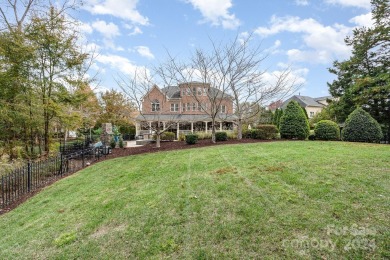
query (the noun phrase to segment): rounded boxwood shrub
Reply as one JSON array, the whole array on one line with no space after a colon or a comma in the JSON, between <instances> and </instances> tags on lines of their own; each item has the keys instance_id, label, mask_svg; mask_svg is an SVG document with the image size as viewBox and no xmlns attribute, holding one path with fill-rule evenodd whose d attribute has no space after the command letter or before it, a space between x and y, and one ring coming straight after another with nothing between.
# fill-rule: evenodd
<instances>
[{"instance_id":1,"label":"rounded boxwood shrub","mask_svg":"<svg viewBox=\"0 0 390 260\"><path fill-rule=\"evenodd\" d=\"M349 115L345 122L345 125L342 131L342 139L346 141L357 142L379 142L383 137L382 131L380 126L378 122L368 113L361 108L357 108Z\"/></svg>"},{"instance_id":2,"label":"rounded boxwood shrub","mask_svg":"<svg viewBox=\"0 0 390 260\"><path fill-rule=\"evenodd\" d=\"M285 110L283 115L280 120L280 130L281 138L290 139L302 139L302 140L306 139L309 135L310 130L308 120L305 115L305 113L299 104L295 101L290 101Z\"/></svg>"},{"instance_id":3,"label":"rounded boxwood shrub","mask_svg":"<svg viewBox=\"0 0 390 260\"><path fill-rule=\"evenodd\" d=\"M315 134L315 138L319 140L338 140L340 139L340 135L339 126L334 122L330 120L320 120L315 126L314 130Z\"/></svg>"},{"instance_id":4,"label":"rounded boxwood shrub","mask_svg":"<svg viewBox=\"0 0 390 260\"><path fill-rule=\"evenodd\" d=\"M217 132L215 133L216 141L227 141L227 133L225 132Z\"/></svg>"},{"instance_id":5,"label":"rounded boxwood shrub","mask_svg":"<svg viewBox=\"0 0 390 260\"><path fill-rule=\"evenodd\" d=\"M196 144L198 140L198 135L194 134L187 134L185 137L186 143L189 144Z\"/></svg>"}]
</instances>

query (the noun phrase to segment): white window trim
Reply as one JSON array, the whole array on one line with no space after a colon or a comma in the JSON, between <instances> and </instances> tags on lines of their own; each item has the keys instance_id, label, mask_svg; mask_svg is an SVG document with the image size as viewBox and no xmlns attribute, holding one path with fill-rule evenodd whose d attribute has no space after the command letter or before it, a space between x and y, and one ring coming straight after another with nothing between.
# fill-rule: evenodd
<instances>
[{"instance_id":1,"label":"white window trim","mask_svg":"<svg viewBox=\"0 0 390 260\"><path fill-rule=\"evenodd\" d=\"M225 105L221 105L221 113L227 113L227 106Z\"/></svg>"},{"instance_id":2,"label":"white window trim","mask_svg":"<svg viewBox=\"0 0 390 260\"><path fill-rule=\"evenodd\" d=\"M160 103L158 102L152 102L151 105L151 110L152 112L156 112L160 111ZM158 105L158 109L156 109L156 105Z\"/></svg>"},{"instance_id":3,"label":"white window trim","mask_svg":"<svg viewBox=\"0 0 390 260\"><path fill-rule=\"evenodd\" d=\"M179 104L177 103L171 103L171 107L170 108L171 112L179 112Z\"/></svg>"}]
</instances>

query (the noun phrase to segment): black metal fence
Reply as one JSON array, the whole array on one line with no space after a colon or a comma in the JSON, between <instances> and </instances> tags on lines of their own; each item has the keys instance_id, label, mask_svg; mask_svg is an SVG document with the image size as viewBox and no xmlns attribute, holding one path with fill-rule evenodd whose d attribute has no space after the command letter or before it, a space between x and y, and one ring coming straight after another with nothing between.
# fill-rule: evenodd
<instances>
[{"instance_id":1,"label":"black metal fence","mask_svg":"<svg viewBox=\"0 0 390 260\"><path fill-rule=\"evenodd\" d=\"M73 152L68 152L71 150L65 150L58 156L41 161L35 162L29 162L24 166L15 170L10 173L0 177L0 209L7 208L27 194L47 185L57 179L75 172L85 167L88 162L99 160L101 157L110 153L110 149L107 147L86 147L82 145L79 150L73 150Z\"/></svg>"}]
</instances>

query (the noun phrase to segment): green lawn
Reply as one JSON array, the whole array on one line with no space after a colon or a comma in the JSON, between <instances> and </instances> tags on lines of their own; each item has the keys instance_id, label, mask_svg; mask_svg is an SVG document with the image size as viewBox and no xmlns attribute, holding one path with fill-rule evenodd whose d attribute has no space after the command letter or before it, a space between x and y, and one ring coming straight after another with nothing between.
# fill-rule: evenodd
<instances>
[{"instance_id":1,"label":"green lawn","mask_svg":"<svg viewBox=\"0 0 390 260\"><path fill-rule=\"evenodd\" d=\"M220 146L126 157L98 163L52 185L14 210L0 217L0 259L31 258L35 259L52 258L80 259L149 258L206 259L213 258L312 258L335 259L341 256L352 259L363 258L390 258L390 146L358 143L295 141Z\"/></svg>"}]
</instances>

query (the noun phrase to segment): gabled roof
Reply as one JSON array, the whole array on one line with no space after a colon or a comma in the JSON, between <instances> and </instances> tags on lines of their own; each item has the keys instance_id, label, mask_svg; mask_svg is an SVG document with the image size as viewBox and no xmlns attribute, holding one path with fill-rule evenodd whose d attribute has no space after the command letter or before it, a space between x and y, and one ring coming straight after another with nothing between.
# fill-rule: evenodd
<instances>
[{"instance_id":1,"label":"gabled roof","mask_svg":"<svg viewBox=\"0 0 390 260\"><path fill-rule=\"evenodd\" d=\"M160 92L163 94L166 94L161 90L163 89L160 89L157 85L153 85L153 87L146 93L142 96L142 100L144 100L145 97L149 95L149 93L153 91L154 88L155 90L155 88Z\"/></svg>"},{"instance_id":2,"label":"gabled roof","mask_svg":"<svg viewBox=\"0 0 390 260\"><path fill-rule=\"evenodd\" d=\"M163 93L170 99L181 98L180 90L179 86L168 86L161 89L162 94ZM231 96L226 93L223 96L223 92L220 90L216 88L210 87L211 94L216 96L219 97L225 96L227 99L228 97L232 98Z\"/></svg>"},{"instance_id":3,"label":"gabled roof","mask_svg":"<svg viewBox=\"0 0 390 260\"><path fill-rule=\"evenodd\" d=\"M161 89L161 90L169 99L174 98L178 98L182 97L180 95L180 90L178 86L168 86Z\"/></svg>"},{"instance_id":4,"label":"gabled roof","mask_svg":"<svg viewBox=\"0 0 390 260\"><path fill-rule=\"evenodd\" d=\"M290 101L292 100L296 101L303 107L311 106L312 107L324 107L324 105L316 101L317 100L313 98L308 96L294 95L283 103L282 108L285 109ZM317 99L320 100L322 99Z\"/></svg>"},{"instance_id":5,"label":"gabled roof","mask_svg":"<svg viewBox=\"0 0 390 260\"><path fill-rule=\"evenodd\" d=\"M334 98L331 96L324 96L322 97L318 97L313 99L316 101L323 100L327 100L328 99L332 100Z\"/></svg>"}]
</instances>

